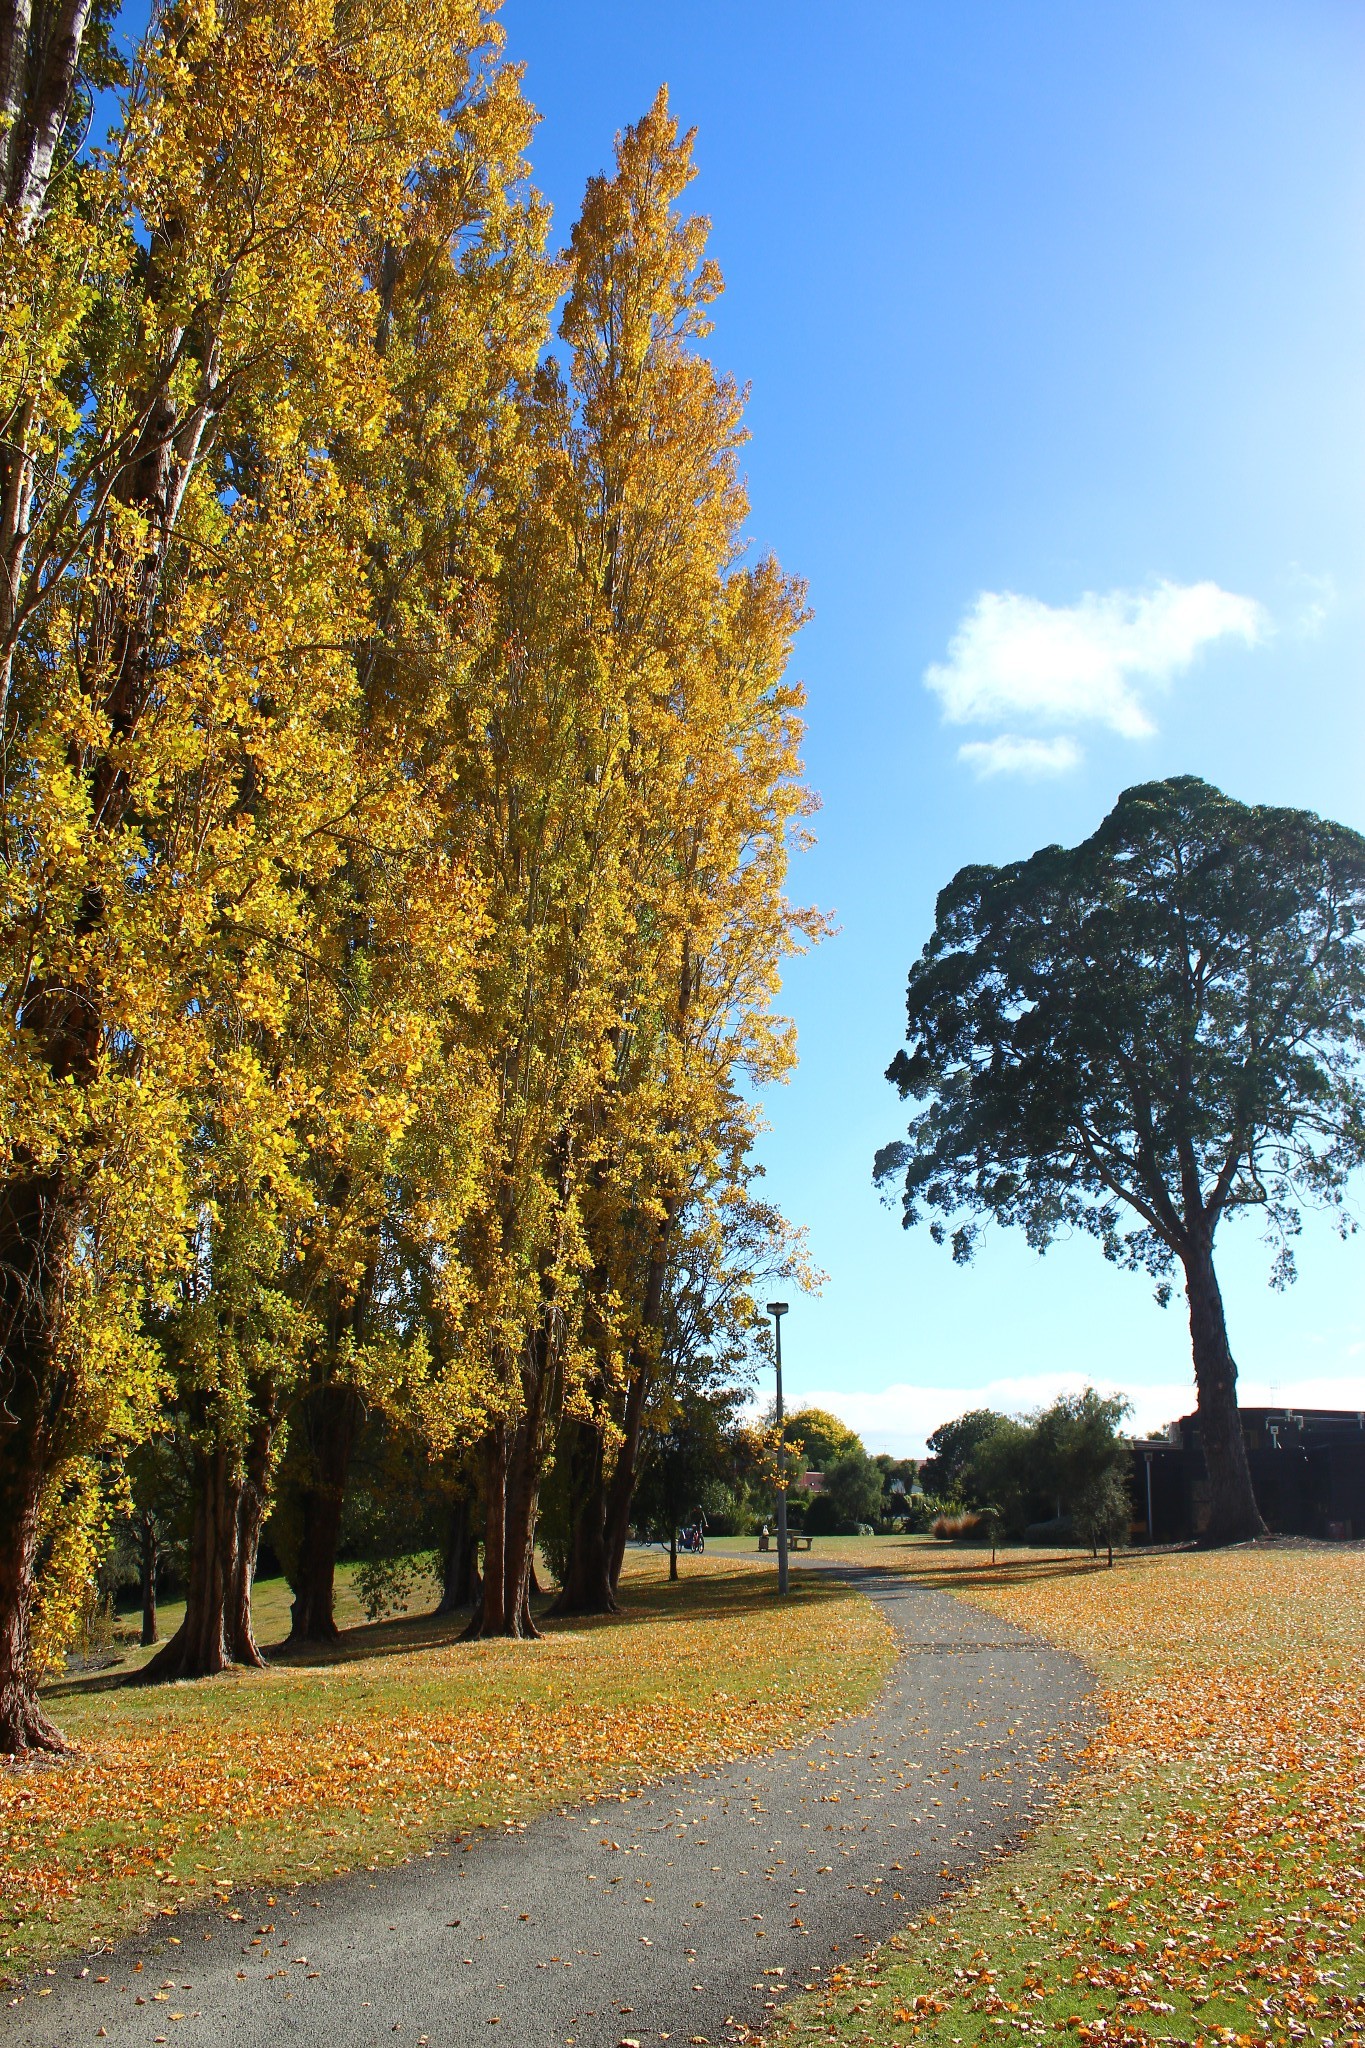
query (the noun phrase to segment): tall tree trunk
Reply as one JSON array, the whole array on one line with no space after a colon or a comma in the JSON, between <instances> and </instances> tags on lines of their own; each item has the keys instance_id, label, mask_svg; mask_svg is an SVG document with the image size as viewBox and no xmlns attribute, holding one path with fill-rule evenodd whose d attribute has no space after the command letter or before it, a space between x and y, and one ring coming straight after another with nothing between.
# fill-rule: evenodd
<instances>
[{"instance_id":1,"label":"tall tree trunk","mask_svg":"<svg viewBox=\"0 0 1365 2048\"><path fill-rule=\"evenodd\" d=\"M28 228L45 203L55 154L71 101L92 0L54 0L38 7L34 24L31 0L0 0L0 116L6 120L0 139L0 193Z\"/></svg>"},{"instance_id":2,"label":"tall tree trunk","mask_svg":"<svg viewBox=\"0 0 1365 2048\"><path fill-rule=\"evenodd\" d=\"M39 8L36 25L32 0L0 0L0 203L9 209L20 239L29 240L46 205L55 151L75 89L91 0L64 0ZM0 734L5 726L32 514L32 505L44 424L31 397L8 422L0 454Z\"/></svg>"},{"instance_id":3,"label":"tall tree trunk","mask_svg":"<svg viewBox=\"0 0 1365 2048\"><path fill-rule=\"evenodd\" d=\"M142 1609L141 1644L145 1647L154 1645L160 1640L157 1611L157 1576L159 1561L159 1546L154 1512L150 1509L143 1509L140 1519L140 1541Z\"/></svg>"},{"instance_id":4,"label":"tall tree trunk","mask_svg":"<svg viewBox=\"0 0 1365 2048\"><path fill-rule=\"evenodd\" d=\"M465 1634L467 1639L498 1636L537 1640L540 1633L531 1614L530 1595L534 1572L534 1547L541 1478L562 1401L561 1315L551 1302L543 1310L540 1328L526 1345L521 1364L521 1414L515 1425L503 1423L490 1432L486 1449L485 1534L484 1586L481 1602Z\"/></svg>"},{"instance_id":5,"label":"tall tree trunk","mask_svg":"<svg viewBox=\"0 0 1365 2048\"><path fill-rule=\"evenodd\" d=\"M484 1443L484 1574L479 1601L463 1638L467 1640L516 1632L507 1628L506 1601L506 1532L509 1430L506 1423L498 1423L489 1431Z\"/></svg>"},{"instance_id":6,"label":"tall tree trunk","mask_svg":"<svg viewBox=\"0 0 1365 2048\"><path fill-rule=\"evenodd\" d=\"M29 1401L23 1401L23 1382L18 1389L8 1389L4 1454L0 1458L0 1634L0 1754L14 1755L33 1750L62 1754L69 1745L39 1705L32 1659L31 1630L34 1567L39 1543L40 1513L48 1462L41 1449L41 1433L30 1410L37 1390L29 1382ZM18 1421L9 1421L17 1406Z\"/></svg>"},{"instance_id":7,"label":"tall tree trunk","mask_svg":"<svg viewBox=\"0 0 1365 2048\"><path fill-rule=\"evenodd\" d=\"M335 1642L339 1635L334 1616L335 1573L346 1487L362 1406L359 1394L349 1385L330 1382L315 1389L305 1404L303 1425L308 1441L308 1473L300 1495L302 1526L291 1611L291 1641Z\"/></svg>"},{"instance_id":8,"label":"tall tree trunk","mask_svg":"<svg viewBox=\"0 0 1365 2048\"><path fill-rule=\"evenodd\" d=\"M540 1414L523 1417L513 1435L508 1475L506 1529L504 1559L506 1633L520 1639L538 1639L541 1634L531 1615L530 1596L534 1566L534 1543L541 1473Z\"/></svg>"},{"instance_id":9,"label":"tall tree trunk","mask_svg":"<svg viewBox=\"0 0 1365 2048\"><path fill-rule=\"evenodd\" d=\"M1266 1532L1254 1495L1236 1395L1236 1368L1228 1343L1223 1306L1210 1246L1197 1246L1183 1257L1196 1382L1200 1440L1208 1471L1211 1494L1211 1521L1204 1540L1216 1546L1263 1536Z\"/></svg>"},{"instance_id":10,"label":"tall tree trunk","mask_svg":"<svg viewBox=\"0 0 1365 2048\"><path fill-rule=\"evenodd\" d=\"M251 1599L263 1527L270 1505L270 1484L276 1419L273 1414L259 1419L248 1441L238 1509L238 1538L235 1568L228 1599L227 1634L234 1661L259 1668L265 1665L254 1634Z\"/></svg>"},{"instance_id":11,"label":"tall tree trunk","mask_svg":"<svg viewBox=\"0 0 1365 2048\"><path fill-rule=\"evenodd\" d=\"M632 1505L639 1472L639 1460L643 1421L650 1377L646 1365L638 1359L628 1388L621 1441L606 1493L605 1516L605 1543L609 1583L614 1597L618 1589L628 1535Z\"/></svg>"},{"instance_id":12,"label":"tall tree trunk","mask_svg":"<svg viewBox=\"0 0 1365 2048\"><path fill-rule=\"evenodd\" d=\"M250 1629L250 1586L263 1513L256 1484L234 1446L221 1446L194 1452L194 1515L192 1524L186 1614L179 1629L142 1671L144 1682L210 1676L241 1663L261 1667L264 1663Z\"/></svg>"},{"instance_id":13,"label":"tall tree trunk","mask_svg":"<svg viewBox=\"0 0 1365 2048\"><path fill-rule=\"evenodd\" d=\"M618 1608L611 1581L607 1541L607 1500L602 1429L592 1421L573 1421L561 1434L558 1456L567 1457L570 1500L570 1538L563 1585L550 1611L554 1615L614 1613Z\"/></svg>"},{"instance_id":14,"label":"tall tree trunk","mask_svg":"<svg viewBox=\"0 0 1365 2048\"><path fill-rule=\"evenodd\" d=\"M58 1457L70 1382L58 1355L60 1306L69 1258L71 1214L57 1176L29 1174L0 1187L0 1754L16 1754L33 1748L60 1754L68 1745L38 1703L30 1637L43 1489Z\"/></svg>"},{"instance_id":15,"label":"tall tree trunk","mask_svg":"<svg viewBox=\"0 0 1365 2048\"><path fill-rule=\"evenodd\" d=\"M611 1587L614 1595L619 1585L639 1465L639 1452L646 1401L655 1372L655 1360L643 1346L635 1346L632 1358L633 1370L628 1391L622 1438L608 1491L606 1514L606 1542ZM656 1338L662 1328L669 1244L679 1203L671 1198L659 1223L647 1273L641 1318L642 1328Z\"/></svg>"},{"instance_id":16,"label":"tall tree trunk","mask_svg":"<svg viewBox=\"0 0 1365 2048\"><path fill-rule=\"evenodd\" d=\"M481 1584L477 1557L478 1543L473 1498L467 1493L455 1500L452 1506L443 1559L441 1596L435 1613L445 1615L475 1606L479 1599Z\"/></svg>"}]
</instances>

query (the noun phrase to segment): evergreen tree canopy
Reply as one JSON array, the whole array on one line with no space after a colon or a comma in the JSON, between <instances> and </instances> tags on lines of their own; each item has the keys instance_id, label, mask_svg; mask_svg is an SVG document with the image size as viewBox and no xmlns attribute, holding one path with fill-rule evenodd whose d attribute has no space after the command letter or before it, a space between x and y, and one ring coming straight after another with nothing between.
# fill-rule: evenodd
<instances>
[{"instance_id":1,"label":"evergreen tree canopy","mask_svg":"<svg viewBox=\"0 0 1365 2048\"><path fill-rule=\"evenodd\" d=\"M932 1234L968 1260L983 1218L1019 1225L1040 1252L1062 1228L1089 1231L1112 1261L1153 1272L1166 1299L1173 1266L1184 1269L1202 1430L1213 1486L1213 1539L1235 1540L1260 1530L1236 1410L1235 1378L1211 1252L1222 1216L1239 1208L1260 1211L1276 1250L1275 1279L1292 1277L1291 1245L1305 1200L1331 1205L1350 1228L1342 1193L1348 1173L1365 1158L1365 838L1305 811L1242 805L1193 776L1130 788L1092 837L1076 848L1049 847L1010 867L965 867L939 897L935 929L908 981L908 1046L895 1056L887 1076L917 1107L907 1136L877 1154L876 1180L901 1183L906 1227L930 1212Z\"/></svg>"}]
</instances>

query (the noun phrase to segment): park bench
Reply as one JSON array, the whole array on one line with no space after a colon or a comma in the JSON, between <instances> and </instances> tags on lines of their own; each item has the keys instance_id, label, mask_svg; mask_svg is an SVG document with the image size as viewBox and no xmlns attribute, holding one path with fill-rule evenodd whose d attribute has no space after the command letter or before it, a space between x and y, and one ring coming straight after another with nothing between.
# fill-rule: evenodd
<instances>
[{"instance_id":1,"label":"park bench","mask_svg":"<svg viewBox=\"0 0 1365 2048\"><path fill-rule=\"evenodd\" d=\"M788 1534L788 1551L802 1550L811 1551L813 1539L810 1535ZM765 1532L761 1532L758 1539L758 1548L761 1553L776 1548L776 1539Z\"/></svg>"}]
</instances>

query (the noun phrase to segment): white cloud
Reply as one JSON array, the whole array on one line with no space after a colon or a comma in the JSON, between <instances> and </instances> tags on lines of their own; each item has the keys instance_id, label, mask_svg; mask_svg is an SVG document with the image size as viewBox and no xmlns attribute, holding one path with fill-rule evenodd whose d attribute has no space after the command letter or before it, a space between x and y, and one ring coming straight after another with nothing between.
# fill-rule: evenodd
<instances>
[{"instance_id":1,"label":"white cloud","mask_svg":"<svg viewBox=\"0 0 1365 2048\"><path fill-rule=\"evenodd\" d=\"M1330 575L1315 575L1295 567L1290 576L1291 584L1302 597L1291 629L1297 639L1312 640L1320 636L1337 603L1337 592L1334 580Z\"/></svg>"},{"instance_id":2,"label":"white cloud","mask_svg":"<svg viewBox=\"0 0 1365 2048\"><path fill-rule=\"evenodd\" d=\"M973 768L978 780L1005 773L1021 774L1033 778L1065 774L1080 765L1083 755L1075 741L1065 736L1047 740L1004 734L990 741L967 742L958 749L958 759Z\"/></svg>"},{"instance_id":3,"label":"white cloud","mask_svg":"<svg viewBox=\"0 0 1365 2048\"><path fill-rule=\"evenodd\" d=\"M924 683L940 700L948 724L979 724L1025 718L1048 724L1097 723L1130 740L1148 736L1155 730L1146 698L1190 665L1204 645L1230 636L1254 647L1268 632L1268 616L1257 602L1207 581L1186 586L1163 582L1147 592L1086 593L1075 605L1058 607L1011 592L981 592L950 642L948 662L928 667ZM1038 763L1022 754L984 772L1000 772L1007 765L1038 773Z\"/></svg>"},{"instance_id":4,"label":"white cloud","mask_svg":"<svg viewBox=\"0 0 1365 2048\"><path fill-rule=\"evenodd\" d=\"M1063 1373L998 1379L970 1388L897 1384L878 1391L819 1389L792 1393L788 1407L816 1406L829 1410L858 1432L871 1452L886 1451L896 1456L922 1456L927 1435L941 1424L971 1409L988 1408L1007 1414L1022 1414L1046 1405L1060 1393L1077 1393L1088 1383L1084 1375ZM1273 1382L1239 1374L1238 1397L1243 1406L1341 1409L1365 1412L1365 1372ZM1106 1380L1093 1381L1102 1393L1125 1392L1135 1410L1124 1427L1136 1434L1157 1432L1169 1421L1195 1410L1193 1379L1122 1387Z\"/></svg>"}]
</instances>

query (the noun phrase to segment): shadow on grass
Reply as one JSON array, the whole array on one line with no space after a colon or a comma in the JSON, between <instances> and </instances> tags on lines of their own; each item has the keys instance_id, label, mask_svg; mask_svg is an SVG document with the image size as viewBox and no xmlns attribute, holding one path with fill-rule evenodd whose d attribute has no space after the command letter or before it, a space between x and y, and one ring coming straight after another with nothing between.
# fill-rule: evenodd
<instances>
[{"instance_id":1,"label":"shadow on grass","mask_svg":"<svg viewBox=\"0 0 1365 2048\"><path fill-rule=\"evenodd\" d=\"M941 1560L926 1558L922 1546L906 1543L903 1554L891 1557L885 1549L870 1558L830 1557L827 1569L870 1577L897 1578L935 1590L950 1591L965 1584L1003 1588L1013 1584L1082 1577L1111 1570L1107 1558L1069 1550L1064 1552L1012 1554L1001 1549L993 1562L988 1556L974 1557L971 1551L959 1547ZM1112 1570L1149 1570L1170 1550L1115 1550Z\"/></svg>"},{"instance_id":2,"label":"shadow on grass","mask_svg":"<svg viewBox=\"0 0 1365 2048\"><path fill-rule=\"evenodd\" d=\"M770 1610L777 1596L773 1580L743 1567L684 1576L675 1582L628 1578L622 1582L622 1606L617 1614L550 1617L553 1594L532 1599L533 1616L545 1635L599 1633L640 1622L665 1623L710 1618L720 1622ZM268 1665L285 1668L342 1666L457 1646L470 1617L468 1609L445 1615L433 1613L400 1616L343 1630L335 1644L282 1641L261 1646ZM140 1666L123 1665L97 1672L73 1673L43 1687L44 1701L97 1696L144 1683ZM819 1603L839 1597L838 1581L813 1577L794 1581L803 1600Z\"/></svg>"}]
</instances>

